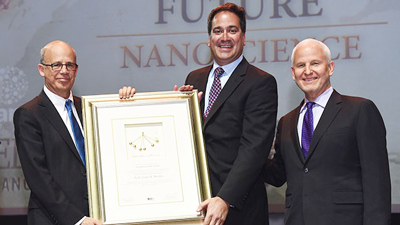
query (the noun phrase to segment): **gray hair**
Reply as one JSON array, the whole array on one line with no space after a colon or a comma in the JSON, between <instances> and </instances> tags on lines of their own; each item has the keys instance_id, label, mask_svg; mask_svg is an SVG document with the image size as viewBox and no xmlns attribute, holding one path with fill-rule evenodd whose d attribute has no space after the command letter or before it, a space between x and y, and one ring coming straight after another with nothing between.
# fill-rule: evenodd
<instances>
[{"instance_id":1,"label":"gray hair","mask_svg":"<svg viewBox=\"0 0 400 225\"><path fill-rule=\"evenodd\" d=\"M43 47L40 51L40 62L41 64L45 62L44 61L45 53L47 49L47 45Z\"/></svg>"},{"instance_id":2,"label":"gray hair","mask_svg":"<svg viewBox=\"0 0 400 225\"><path fill-rule=\"evenodd\" d=\"M322 48L326 57L327 63L329 65L331 61L331 53L329 47L327 45L320 41L312 38L307 38L298 43L294 48L291 55L291 66L293 66L294 55L296 50L299 45L305 43L315 43L319 44Z\"/></svg>"}]
</instances>

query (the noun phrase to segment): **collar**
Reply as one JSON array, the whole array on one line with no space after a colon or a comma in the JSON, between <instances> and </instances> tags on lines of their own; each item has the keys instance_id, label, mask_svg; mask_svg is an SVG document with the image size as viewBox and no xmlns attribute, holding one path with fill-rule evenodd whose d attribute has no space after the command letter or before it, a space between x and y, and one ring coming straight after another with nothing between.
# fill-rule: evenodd
<instances>
[{"instance_id":1,"label":"collar","mask_svg":"<svg viewBox=\"0 0 400 225\"><path fill-rule=\"evenodd\" d=\"M316 98L314 102L317 103L314 105L317 105L323 108L325 108L330 97L333 92L333 87L331 86L320 95ZM304 102L300 111L301 114L306 107L306 103L307 103L310 101L306 98L304 98Z\"/></svg>"},{"instance_id":2,"label":"collar","mask_svg":"<svg viewBox=\"0 0 400 225\"><path fill-rule=\"evenodd\" d=\"M243 59L243 53L239 58L232 62L226 65L222 66L218 65L214 60L213 67L211 73L212 74L214 74L214 70L219 67L221 67L224 71L224 73L220 76L230 76L239 64Z\"/></svg>"},{"instance_id":3,"label":"collar","mask_svg":"<svg viewBox=\"0 0 400 225\"><path fill-rule=\"evenodd\" d=\"M44 85L44 87L43 89L45 93L56 108L60 111L64 110L65 106L65 103L67 99L65 99L56 94L52 92ZM70 95L68 99L69 99L73 102L74 102L73 99L72 91L70 91Z\"/></svg>"}]
</instances>

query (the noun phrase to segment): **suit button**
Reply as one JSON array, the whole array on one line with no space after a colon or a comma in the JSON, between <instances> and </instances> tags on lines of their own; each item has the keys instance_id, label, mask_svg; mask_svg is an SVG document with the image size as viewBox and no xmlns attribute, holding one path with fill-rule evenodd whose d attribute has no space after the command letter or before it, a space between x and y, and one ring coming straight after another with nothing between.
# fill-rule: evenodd
<instances>
[{"instance_id":1,"label":"suit button","mask_svg":"<svg viewBox=\"0 0 400 225\"><path fill-rule=\"evenodd\" d=\"M309 171L308 167L307 169L306 167L304 170L304 173L308 173Z\"/></svg>"},{"instance_id":2,"label":"suit button","mask_svg":"<svg viewBox=\"0 0 400 225\"><path fill-rule=\"evenodd\" d=\"M85 178L86 176L86 171L82 171L82 174Z\"/></svg>"},{"instance_id":3,"label":"suit button","mask_svg":"<svg viewBox=\"0 0 400 225\"><path fill-rule=\"evenodd\" d=\"M88 200L88 194L85 194L84 197L85 200Z\"/></svg>"}]
</instances>

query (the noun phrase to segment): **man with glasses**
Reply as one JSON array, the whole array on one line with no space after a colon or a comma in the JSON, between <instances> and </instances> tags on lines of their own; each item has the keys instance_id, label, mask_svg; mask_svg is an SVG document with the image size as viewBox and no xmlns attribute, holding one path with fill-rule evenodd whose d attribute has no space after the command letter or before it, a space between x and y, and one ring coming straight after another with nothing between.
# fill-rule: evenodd
<instances>
[{"instance_id":1,"label":"man with glasses","mask_svg":"<svg viewBox=\"0 0 400 225\"><path fill-rule=\"evenodd\" d=\"M24 174L31 191L28 209L28 224L48 225L53 224L64 224L101 225L100 221L87 217L89 214L87 184L85 161L84 144L81 119L82 115L80 98L73 96L71 91L76 77L78 67L75 52L67 43L60 41L53 41L41 49L41 58L38 66L39 74L44 78L45 84L43 89L39 95L16 110L14 120L16 144Z\"/></svg>"}]
</instances>

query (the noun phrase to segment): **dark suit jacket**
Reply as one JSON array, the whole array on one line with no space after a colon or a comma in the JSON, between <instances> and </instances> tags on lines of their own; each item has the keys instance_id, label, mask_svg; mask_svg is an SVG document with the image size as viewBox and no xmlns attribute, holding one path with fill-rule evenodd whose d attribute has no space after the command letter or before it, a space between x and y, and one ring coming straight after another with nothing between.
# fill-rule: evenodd
<instances>
[{"instance_id":1,"label":"dark suit jacket","mask_svg":"<svg viewBox=\"0 0 400 225\"><path fill-rule=\"evenodd\" d=\"M287 181L285 225L390 225L391 207L391 189L386 141L386 132L383 120L378 110L372 101L355 97L343 96L334 91L329 100L314 133L307 158L302 155L297 130L297 124L299 112L303 103L283 117L279 121L275 147L276 151L273 163L268 164L264 172L266 182L278 187Z\"/></svg>"},{"instance_id":2,"label":"dark suit jacket","mask_svg":"<svg viewBox=\"0 0 400 225\"><path fill-rule=\"evenodd\" d=\"M276 122L277 104L277 87L275 77L251 65L244 58L232 74L220 93L203 125L203 129L213 196L219 196L235 207L230 209L225 224L251 225L268 224L268 205L265 187L260 175L264 163L269 153L273 140ZM193 85L195 89L205 92L208 77L212 66L208 66L189 73L185 83ZM204 111L204 97L200 102L202 114Z\"/></svg>"},{"instance_id":3,"label":"dark suit jacket","mask_svg":"<svg viewBox=\"0 0 400 225\"><path fill-rule=\"evenodd\" d=\"M86 170L82 162L72 139L65 125L54 106L46 95L43 90L39 96L17 109L14 115L15 136L18 151L23 171L27 182L31 190L31 194L28 209L28 223L33 225L62 224L69 225L74 224L82 218L89 215L88 210L88 203ZM80 118L81 118L81 102L79 98L74 97L74 102Z\"/></svg>"}]
</instances>

